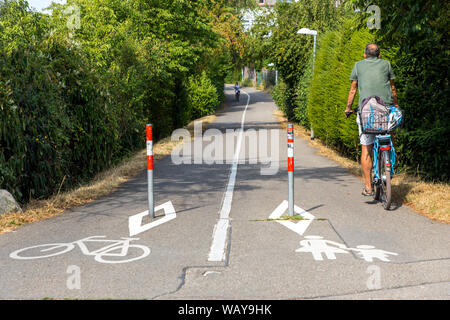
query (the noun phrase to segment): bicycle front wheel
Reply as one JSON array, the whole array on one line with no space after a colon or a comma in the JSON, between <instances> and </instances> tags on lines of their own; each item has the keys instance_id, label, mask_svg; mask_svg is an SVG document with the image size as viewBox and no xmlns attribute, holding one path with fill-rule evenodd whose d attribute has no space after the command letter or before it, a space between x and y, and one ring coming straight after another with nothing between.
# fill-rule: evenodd
<instances>
[{"instance_id":1,"label":"bicycle front wheel","mask_svg":"<svg viewBox=\"0 0 450 320\"><path fill-rule=\"evenodd\" d=\"M391 168L387 166L386 167L386 163L389 163L389 158L387 159L385 158L390 156L388 154L385 150L381 155L381 159L380 165L381 169L380 171L381 179L380 184L381 182L381 201L385 210L389 210L391 205Z\"/></svg>"}]
</instances>

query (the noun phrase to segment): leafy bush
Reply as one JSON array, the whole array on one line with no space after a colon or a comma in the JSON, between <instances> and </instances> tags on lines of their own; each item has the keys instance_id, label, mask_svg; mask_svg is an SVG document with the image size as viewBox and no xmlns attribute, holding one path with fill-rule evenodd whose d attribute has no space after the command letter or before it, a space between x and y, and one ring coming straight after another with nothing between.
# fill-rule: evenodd
<instances>
[{"instance_id":1,"label":"leafy bush","mask_svg":"<svg viewBox=\"0 0 450 320\"><path fill-rule=\"evenodd\" d=\"M399 103L405 113L405 121L402 132L398 136L399 162L408 166L423 177L432 180L450 181L450 142L447 138L450 134L450 110L447 105L450 91L448 75L449 61L448 13L450 12L450 2L435 0L400 1L381 0L378 5L385 14L382 21L384 28L379 31L376 36L381 45L387 47L394 47L399 49L391 55L396 74L396 83L399 94Z\"/></svg>"},{"instance_id":2,"label":"leafy bush","mask_svg":"<svg viewBox=\"0 0 450 320\"><path fill-rule=\"evenodd\" d=\"M253 81L249 78L244 78L244 79L241 84L242 87L253 87Z\"/></svg>"},{"instance_id":3,"label":"leafy bush","mask_svg":"<svg viewBox=\"0 0 450 320\"><path fill-rule=\"evenodd\" d=\"M272 97L279 108L280 110L284 112L286 107L285 100L286 100L285 95L287 90L287 86L286 85L283 81L279 81L277 85L275 85L271 93L272 93Z\"/></svg>"},{"instance_id":4,"label":"leafy bush","mask_svg":"<svg viewBox=\"0 0 450 320\"><path fill-rule=\"evenodd\" d=\"M68 52L68 61L74 58L58 40L45 43L39 41L45 30L39 14L26 12L26 2L11 2L0 7L0 17L2 21L0 28L0 47L7 49L0 52L0 119L0 185L13 193L18 199L27 198L31 196L37 197L53 192L56 184L60 183L67 165L67 148L70 142L67 134L75 128L67 116L67 105L61 96L65 88L65 83L57 69L56 52ZM16 23L22 24L23 28L17 28Z\"/></svg>"},{"instance_id":5,"label":"leafy bush","mask_svg":"<svg viewBox=\"0 0 450 320\"><path fill-rule=\"evenodd\" d=\"M211 114L216 110L220 103L218 96L216 87L212 84L211 80L207 77L206 72L202 72L199 76L194 76L190 77L189 81L188 92L188 109L191 114L191 118L199 118Z\"/></svg>"},{"instance_id":6,"label":"leafy bush","mask_svg":"<svg viewBox=\"0 0 450 320\"><path fill-rule=\"evenodd\" d=\"M230 71L227 75L225 79L225 83L234 83L237 81L241 82L242 81L241 76L242 78L242 73L240 69L232 69L234 70L230 70Z\"/></svg>"}]
</instances>

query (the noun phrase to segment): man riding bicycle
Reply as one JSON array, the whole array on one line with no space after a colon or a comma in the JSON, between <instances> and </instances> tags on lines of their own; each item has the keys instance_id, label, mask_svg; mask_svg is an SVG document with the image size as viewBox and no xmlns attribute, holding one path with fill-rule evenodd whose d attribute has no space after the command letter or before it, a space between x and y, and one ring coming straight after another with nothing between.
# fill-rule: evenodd
<instances>
[{"instance_id":1,"label":"man riding bicycle","mask_svg":"<svg viewBox=\"0 0 450 320\"><path fill-rule=\"evenodd\" d=\"M234 87L235 91L235 97L236 101L239 101L240 92L240 88L241 88L238 81L237 81Z\"/></svg>"},{"instance_id":2,"label":"man riding bicycle","mask_svg":"<svg viewBox=\"0 0 450 320\"><path fill-rule=\"evenodd\" d=\"M362 107L361 103L365 99L373 95L380 97L386 104L393 105L398 107L396 90L394 84L394 74L390 63L386 60L380 59L380 49L378 45L374 43L370 43L366 45L364 52L364 60L356 62L350 76L351 85L345 112L347 117L349 114L353 113L352 106L357 89L359 93L359 107ZM375 134L362 134L362 130L360 124L358 124L360 135L360 143L362 147L361 158L361 164L365 186L362 192L363 196L369 196L373 195L370 176L372 165L372 161L371 157Z\"/></svg>"},{"instance_id":3,"label":"man riding bicycle","mask_svg":"<svg viewBox=\"0 0 450 320\"><path fill-rule=\"evenodd\" d=\"M240 91L240 86L238 81L236 82L234 87L235 91L236 92Z\"/></svg>"}]
</instances>

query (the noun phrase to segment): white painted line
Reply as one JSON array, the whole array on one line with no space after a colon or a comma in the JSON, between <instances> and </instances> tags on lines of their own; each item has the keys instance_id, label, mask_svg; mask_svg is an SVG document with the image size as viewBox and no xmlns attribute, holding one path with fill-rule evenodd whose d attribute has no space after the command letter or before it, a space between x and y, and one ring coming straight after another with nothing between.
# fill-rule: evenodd
<instances>
[{"instance_id":1,"label":"white painted line","mask_svg":"<svg viewBox=\"0 0 450 320\"><path fill-rule=\"evenodd\" d=\"M298 207L299 206L294 206L294 212L302 216L305 220L300 220L299 222L295 223L291 221L282 221L284 220L275 221L286 227L300 235L303 235L306 230L315 218L313 215ZM288 201L284 200L272 213L269 217L269 219L279 219L288 208Z\"/></svg>"},{"instance_id":2,"label":"white painted line","mask_svg":"<svg viewBox=\"0 0 450 320\"><path fill-rule=\"evenodd\" d=\"M229 225L229 219L219 219L218 223L215 225L213 233L213 241L210 250L208 261L223 261L225 258L225 246L227 237L227 233Z\"/></svg>"},{"instance_id":3,"label":"white painted line","mask_svg":"<svg viewBox=\"0 0 450 320\"><path fill-rule=\"evenodd\" d=\"M288 201L284 200L272 213L269 217L269 219L276 219L280 218L285 211L288 207Z\"/></svg>"},{"instance_id":4,"label":"white painted line","mask_svg":"<svg viewBox=\"0 0 450 320\"><path fill-rule=\"evenodd\" d=\"M166 215L162 218L152 222L145 225L141 225L143 217L147 216L149 214L148 210L135 215L129 217L129 230L130 236L133 236L143 232L151 229L171 220L176 218L176 214L175 210L171 201L169 201L155 208L155 213L160 210L163 209Z\"/></svg>"},{"instance_id":5,"label":"white painted line","mask_svg":"<svg viewBox=\"0 0 450 320\"><path fill-rule=\"evenodd\" d=\"M236 178L239 157L243 136L246 112L250 101L250 95L244 91L240 90L247 95L247 103L242 116L241 122L241 126L235 151L229 179L220 211L220 218L217 224L215 225L213 233L213 239L209 254L208 261L223 261L225 258L225 250L227 237L227 233L229 226L229 215L231 210L233 194Z\"/></svg>"}]
</instances>

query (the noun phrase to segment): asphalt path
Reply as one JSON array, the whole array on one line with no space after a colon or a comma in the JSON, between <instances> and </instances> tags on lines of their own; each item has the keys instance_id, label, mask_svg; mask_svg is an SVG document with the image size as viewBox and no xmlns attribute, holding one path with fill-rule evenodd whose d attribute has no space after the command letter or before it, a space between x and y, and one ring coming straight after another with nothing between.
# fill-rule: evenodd
<instances>
[{"instance_id":1,"label":"asphalt path","mask_svg":"<svg viewBox=\"0 0 450 320\"><path fill-rule=\"evenodd\" d=\"M209 139L196 138L185 143L177 152L193 163L176 164L170 156L155 163L155 205L171 202L176 213L175 218L131 237L123 246L107 248L112 242L91 241L75 242L94 236L89 240L118 240L129 237L129 218L147 210L147 185L146 172L123 184L114 192L82 207L66 211L62 215L22 227L16 231L0 235L0 299L33 299L56 298L99 299L109 298L122 299L450 299L450 226L438 223L419 215L406 206L394 205L393 210L385 211L381 205L361 195L362 181L334 162L316 153L306 140L295 137L295 205L314 216L313 220L294 221L284 225L268 218L288 197L286 132L282 130L272 113L276 106L268 94L248 88L243 92L239 103L234 102L232 88L226 88L227 106L210 126ZM145 225L164 218L164 212L159 210L154 221L145 216L141 223ZM223 148L210 152L211 141L224 141ZM303 232L295 228L299 223L307 227ZM204 156L210 153L215 157L214 162ZM269 163L263 154L271 155Z\"/></svg>"}]
</instances>

